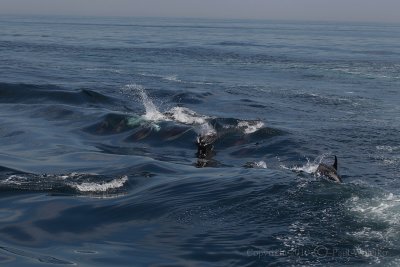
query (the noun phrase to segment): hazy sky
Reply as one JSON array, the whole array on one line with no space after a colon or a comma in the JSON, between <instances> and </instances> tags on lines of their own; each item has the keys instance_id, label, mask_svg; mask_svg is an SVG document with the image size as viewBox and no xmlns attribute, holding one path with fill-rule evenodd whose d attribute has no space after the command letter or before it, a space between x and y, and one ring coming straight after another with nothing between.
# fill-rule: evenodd
<instances>
[{"instance_id":1,"label":"hazy sky","mask_svg":"<svg viewBox=\"0 0 400 267\"><path fill-rule=\"evenodd\" d=\"M96 15L119 16L147 16L170 17L188 17L231 18L275 19L290 20L322 20L400 22L400 0L0 0L0 14L39 14L62 15Z\"/></svg>"}]
</instances>

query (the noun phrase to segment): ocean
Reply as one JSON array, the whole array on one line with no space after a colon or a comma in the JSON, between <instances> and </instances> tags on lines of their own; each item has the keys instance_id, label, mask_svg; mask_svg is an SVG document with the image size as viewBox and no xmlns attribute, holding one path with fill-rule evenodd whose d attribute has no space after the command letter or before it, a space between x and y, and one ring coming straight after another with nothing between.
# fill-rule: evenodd
<instances>
[{"instance_id":1,"label":"ocean","mask_svg":"<svg viewBox=\"0 0 400 267\"><path fill-rule=\"evenodd\" d=\"M394 24L146 18L12 16L1 15L0 23L0 265L5 266L312 266L400 266L400 25ZM343 183L336 183L314 173L320 163L333 164L334 156L338 157L338 167ZM208 134L217 136L211 152L204 158L197 153L196 137Z\"/></svg>"}]
</instances>

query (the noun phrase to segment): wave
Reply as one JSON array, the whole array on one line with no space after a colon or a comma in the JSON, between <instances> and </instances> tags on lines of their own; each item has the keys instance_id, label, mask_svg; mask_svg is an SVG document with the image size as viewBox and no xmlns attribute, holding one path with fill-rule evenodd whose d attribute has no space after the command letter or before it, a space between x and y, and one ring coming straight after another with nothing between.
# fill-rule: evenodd
<instances>
[{"instance_id":1,"label":"wave","mask_svg":"<svg viewBox=\"0 0 400 267\"><path fill-rule=\"evenodd\" d=\"M47 174L39 175L27 173L23 173L19 174L11 174L0 180L0 191L35 191L51 193L76 194L87 195L99 195L107 196L118 195L122 194L126 191L128 183L128 177L125 175L115 178L96 174L80 173L58 174Z\"/></svg>"},{"instance_id":2,"label":"wave","mask_svg":"<svg viewBox=\"0 0 400 267\"><path fill-rule=\"evenodd\" d=\"M158 107L153 102L151 98L146 93L144 87L136 84L126 85L125 89L133 90L133 92L138 94L145 109L145 114L141 116L146 120L155 122L156 123L160 121L172 121L187 125L195 126L194 129L198 134L215 134L216 130L212 122L219 119L197 113L189 108L183 107L174 107L164 112L160 112ZM264 127L264 123L260 121L250 120L236 120L235 124L225 124L222 128L228 129L233 128L241 130L245 134L250 134L256 132Z\"/></svg>"},{"instance_id":3,"label":"wave","mask_svg":"<svg viewBox=\"0 0 400 267\"><path fill-rule=\"evenodd\" d=\"M118 101L111 97L89 89L68 90L59 86L51 85L25 84L20 84L0 83L0 103L9 103L38 104L36 103L45 104L53 104L57 103L66 104L72 104L79 105L86 104L90 105L95 104L111 106L115 106Z\"/></svg>"},{"instance_id":4,"label":"wave","mask_svg":"<svg viewBox=\"0 0 400 267\"><path fill-rule=\"evenodd\" d=\"M64 260L59 259L54 257L45 255L41 255L36 252L30 252L26 250L18 249L6 246L0 245L0 250L2 250L8 253L12 254L16 256L20 256L36 260L41 263L56 265L76 265L76 263L71 262Z\"/></svg>"},{"instance_id":5,"label":"wave","mask_svg":"<svg viewBox=\"0 0 400 267\"><path fill-rule=\"evenodd\" d=\"M143 86L135 84L131 84L122 88L122 93L135 103L140 103L143 107L142 111L135 114L129 113L111 113L103 115L94 124L84 127L83 131L95 136L99 136L99 140L90 142L103 153L123 155L132 155L182 165L193 165L197 158L196 154L197 148L195 143L197 136L214 136L214 148L217 153L211 156L216 163L212 166L221 167L225 164L241 166L247 161L243 161L243 156L249 156L249 160L254 159L256 163L265 157L265 153L269 153L267 147L272 141L267 140L285 134L284 131L266 126L266 123L259 120L248 120L232 118L221 118L198 113L186 107L178 106L162 109L153 98L149 96ZM113 135L112 142L104 143L103 135ZM251 165L256 168L265 168L266 164L259 163ZM160 96L161 93L154 93Z\"/></svg>"}]
</instances>

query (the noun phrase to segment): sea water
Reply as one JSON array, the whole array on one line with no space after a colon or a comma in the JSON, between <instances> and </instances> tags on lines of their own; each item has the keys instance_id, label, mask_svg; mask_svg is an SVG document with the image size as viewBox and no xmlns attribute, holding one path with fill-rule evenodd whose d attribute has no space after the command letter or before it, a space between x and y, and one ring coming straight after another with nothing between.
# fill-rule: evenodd
<instances>
[{"instance_id":1,"label":"sea water","mask_svg":"<svg viewBox=\"0 0 400 267\"><path fill-rule=\"evenodd\" d=\"M71 265L88 266L398 266L400 262L400 107L400 25L388 24L137 18L0 16L0 263L5 266ZM200 134L217 134L213 155L199 165L195 138ZM338 167L344 184L336 184L313 174L319 163L333 164L334 155L338 156Z\"/></svg>"}]
</instances>

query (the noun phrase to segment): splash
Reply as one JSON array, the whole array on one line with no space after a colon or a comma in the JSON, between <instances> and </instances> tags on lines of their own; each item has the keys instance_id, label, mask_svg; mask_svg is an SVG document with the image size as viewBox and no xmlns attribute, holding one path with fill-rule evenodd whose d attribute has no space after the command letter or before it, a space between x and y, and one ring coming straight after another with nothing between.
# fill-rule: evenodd
<instances>
[{"instance_id":1,"label":"splash","mask_svg":"<svg viewBox=\"0 0 400 267\"><path fill-rule=\"evenodd\" d=\"M205 123L199 125L195 130L199 135L203 136L212 135L216 135L217 133L213 126L212 127L209 123L205 122Z\"/></svg>"},{"instance_id":2,"label":"splash","mask_svg":"<svg viewBox=\"0 0 400 267\"><path fill-rule=\"evenodd\" d=\"M296 172L304 172L310 174L315 173L317 169L319 164L314 162L310 162L308 159L307 162L305 165L301 166L295 166L289 169Z\"/></svg>"},{"instance_id":3,"label":"splash","mask_svg":"<svg viewBox=\"0 0 400 267\"><path fill-rule=\"evenodd\" d=\"M132 90L136 92L139 96L143 104L145 109L145 113L143 116L144 119L152 121L159 121L164 120L166 119L164 115L160 112L152 101L148 96L145 91L144 87L136 84L126 85L126 89Z\"/></svg>"},{"instance_id":4,"label":"splash","mask_svg":"<svg viewBox=\"0 0 400 267\"><path fill-rule=\"evenodd\" d=\"M194 126L194 128L198 134L203 135L212 135L216 134L216 130L208 123L209 117L199 114L192 110L188 108L182 107L174 107L165 112L161 113L148 95L147 95L143 86L134 84L130 85L126 85L126 89L130 90L134 90L140 97L140 99L145 108L145 113L142 117L144 120L153 122L152 126L155 130L160 131L160 126L153 123L161 121L174 121L182 124ZM128 120L130 125L136 125L142 123L140 119L136 118L132 118Z\"/></svg>"},{"instance_id":5,"label":"splash","mask_svg":"<svg viewBox=\"0 0 400 267\"><path fill-rule=\"evenodd\" d=\"M307 157L307 163L304 165L300 166L288 167L284 165L279 166L284 169L287 169L296 172L302 172L310 174L314 174L316 171L320 163L322 163L325 157L329 155L330 154L323 154L319 156L313 161L311 162Z\"/></svg>"}]
</instances>

